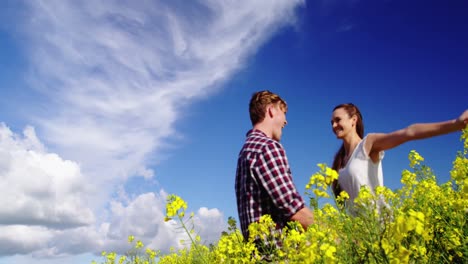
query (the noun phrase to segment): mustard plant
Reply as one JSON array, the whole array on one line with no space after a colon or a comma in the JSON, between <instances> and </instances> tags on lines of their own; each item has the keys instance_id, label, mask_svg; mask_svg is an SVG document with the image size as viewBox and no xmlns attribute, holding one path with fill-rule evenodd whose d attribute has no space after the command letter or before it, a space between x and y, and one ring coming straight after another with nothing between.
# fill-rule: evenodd
<instances>
[{"instance_id":1,"label":"mustard plant","mask_svg":"<svg viewBox=\"0 0 468 264\"><path fill-rule=\"evenodd\" d=\"M348 203L349 195L345 192L340 193L337 197L331 196L331 183L338 178L338 173L323 163L318 164L319 171L311 176L305 190L314 214L315 223L305 230L296 222L290 222L282 231L278 232L271 217L267 215L249 226L250 238L244 239L233 217L228 218L228 230L222 233L219 240L209 247L202 244L201 239L194 231L193 213L186 217L187 203L177 195L168 195L166 210L166 221L175 220L190 239L181 250L172 249L168 254L162 255L157 251L146 249L145 254L141 254L143 244L131 236L128 241L136 245L122 257L112 252L103 252L104 263L214 263L400 263L468 263L468 229L466 221L468 212L468 128L462 132L463 150L458 152L455 158L448 183L439 184L436 177L421 155L415 151L408 153L409 168L402 171L401 179L402 187L395 190L382 186L372 190L366 187L361 188L358 196L353 203Z\"/></svg>"}]
</instances>

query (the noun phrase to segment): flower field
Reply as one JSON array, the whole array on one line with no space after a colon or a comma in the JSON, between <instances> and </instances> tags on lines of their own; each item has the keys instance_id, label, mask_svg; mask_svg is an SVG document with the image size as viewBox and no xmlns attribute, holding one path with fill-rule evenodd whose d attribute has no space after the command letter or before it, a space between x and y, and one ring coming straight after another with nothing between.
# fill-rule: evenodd
<instances>
[{"instance_id":1,"label":"flower field","mask_svg":"<svg viewBox=\"0 0 468 264\"><path fill-rule=\"evenodd\" d=\"M306 230L294 221L280 233L272 231L275 225L268 215L249 227L250 235L248 241L244 239L233 218L228 219L228 228L214 245L205 245L190 224L193 214L186 214L187 203L177 195L168 196L166 211L166 220L177 220L190 239L189 244L186 248L166 254L147 248L133 237L128 238L133 247L128 254L119 256L115 253L103 252L102 263L262 263L270 262L277 263L468 263L468 229L466 225L468 209L468 128L462 132L464 151L458 153L453 163L450 182L438 183L431 169L423 163L424 159L415 150L409 153L410 169L403 171L401 178L402 187L396 190L380 187L373 192L363 187L351 210L345 206L348 196L343 192L335 199L329 195L331 182L338 177L338 173L323 164L319 164L319 171L311 176L306 188L311 207L315 215L315 223ZM282 241L282 248L268 246L273 239Z\"/></svg>"}]
</instances>

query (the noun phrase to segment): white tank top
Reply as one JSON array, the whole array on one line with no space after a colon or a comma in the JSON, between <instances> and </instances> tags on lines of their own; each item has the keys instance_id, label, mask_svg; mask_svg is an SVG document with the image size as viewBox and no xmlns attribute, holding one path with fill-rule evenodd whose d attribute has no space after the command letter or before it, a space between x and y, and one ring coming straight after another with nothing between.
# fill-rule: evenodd
<instances>
[{"instance_id":1,"label":"white tank top","mask_svg":"<svg viewBox=\"0 0 468 264\"><path fill-rule=\"evenodd\" d=\"M366 152L364 147L367 136L357 145L357 146L354 150L345 167L339 170L339 175L338 182L342 190L346 191L349 195L351 204L358 195L360 188L364 185L368 186L373 193L377 186L383 186L383 177L381 161L384 156L384 151L379 152L379 159L377 163L374 163Z\"/></svg>"}]
</instances>

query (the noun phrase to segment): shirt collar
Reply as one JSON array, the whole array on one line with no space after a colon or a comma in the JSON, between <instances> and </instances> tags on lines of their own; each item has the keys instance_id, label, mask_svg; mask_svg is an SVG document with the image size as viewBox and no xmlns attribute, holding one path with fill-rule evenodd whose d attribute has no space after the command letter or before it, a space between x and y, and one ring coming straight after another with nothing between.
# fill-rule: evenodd
<instances>
[{"instance_id":1,"label":"shirt collar","mask_svg":"<svg viewBox=\"0 0 468 264\"><path fill-rule=\"evenodd\" d=\"M266 137L268 136L262 131L258 129L252 129L248 131L246 135L247 136L252 135L250 134L255 134L260 135Z\"/></svg>"}]
</instances>

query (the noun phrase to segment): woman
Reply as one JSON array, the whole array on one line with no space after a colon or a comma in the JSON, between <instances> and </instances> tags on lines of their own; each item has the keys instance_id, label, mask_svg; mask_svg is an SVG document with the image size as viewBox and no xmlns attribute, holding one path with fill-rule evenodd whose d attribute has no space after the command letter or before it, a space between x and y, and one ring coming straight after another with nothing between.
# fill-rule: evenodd
<instances>
[{"instance_id":1,"label":"woman","mask_svg":"<svg viewBox=\"0 0 468 264\"><path fill-rule=\"evenodd\" d=\"M468 123L468 110L464 111L461 116L456 119L440 122L414 124L402 129L389 133L370 133L364 137L364 126L362 116L358 108L354 105L350 103L336 106L333 111L331 122L333 130L338 139L342 140L343 144L336 154L334 160L332 168L339 172L339 177L337 182L335 181L332 186L336 197L343 190L349 194L349 201L353 202L357 196L362 185L368 186L372 191L378 186L383 186L383 178L381 162L384 156L384 151L395 147L408 141L432 137L449 133L464 129Z\"/></svg>"}]
</instances>

